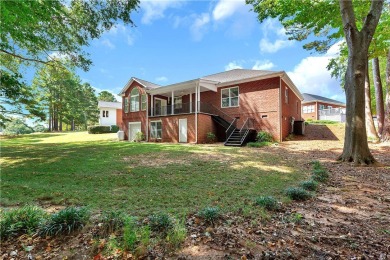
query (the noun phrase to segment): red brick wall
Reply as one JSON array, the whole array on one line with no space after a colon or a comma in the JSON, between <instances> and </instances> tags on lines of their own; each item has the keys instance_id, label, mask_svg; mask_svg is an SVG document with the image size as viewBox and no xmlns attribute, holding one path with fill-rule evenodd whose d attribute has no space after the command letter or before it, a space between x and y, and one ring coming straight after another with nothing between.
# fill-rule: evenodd
<instances>
[{"instance_id":1,"label":"red brick wall","mask_svg":"<svg viewBox=\"0 0 390 260\"><path fill-rule=\"evenodd\" d=\"M282 87L281 91L282 91L281 95L282 113L282 139L284 139L288 136L292 129L291 126L291 118L294 117L296 121L297 120L301 120L302 119L301 112L301 102L297 95L290 89L286 83L282 80L281 83ZM285 97L285 92L286 88L288 92L288 98L287 103Z\"/></svg>"},{"instance_id":2,"label":"red brick wall","mask_svg":"<svg viewBox=\"0 0 390 260\"><path fill-rule=\"evenodd\" d=\"M179 119L183 119L187 118L187 142L190 143L195 143L196 138L195 135L195 115L193 114L189 114L185 115L169 116L157 117L149 118L149 122L154 121L161 121L162 123L162 142L169 142L178 143L179 141ZM154 140L150 139L149 140L153 142ZM149 138L150 136L150 129L149 131Z\"/></svg>"},{"instance_id":3,"label":"red brick wall","mask_svg":"<svg viewBox=\"0 0 390 260\"><path fill-rule=\"evenodd\" d=\"M141 108L141 96L144 92L145 94L144 88L140 86L137 82L134 81L126 91L125 93L125 97L122 97L122 104L123 108L122 119L123 120L122 127L123 130L125 135L125 140L128 140L129 122L141 122L141 130L146 136L146 110L142 111L142 110L135 112L130 112L130 102L128 103L129 105L128 113L125 113L124 104L125 106L125 98L129 98L129 96L134 87L139 89L140 95L139 94L140 110Z\"/></svg>"},{"instance_id":4,"label":"red brick wall","mask_svg":"<svg viewBox=\"0 0 390 260\"><path fill-rule=\"evenodd\" d=\"M254 118L255 122L255 128L257 131L262 130L268 131L274 136L275 140L280 140L279 115L279 109L278 105L279 95L279 88L280 80L279 77L268 79L244 83L218 88L218 92L206 91L208 92L201 92L200 102L210 103L219 108L221 111L234 117L239 117L238 123L238 127L241 127L245 120L249 117ZM221 89L227 88L239 86L239 107L229 108L221 108Z\"/></svg>"},{"instance_id":5,"label":"red brick wall","mask_svg":"<svg viewBox=\"0 0 390 260\"><path fill-rule=\"evenodd\" d=\"M120 130L124 130L122 128L123 123L122 118L122 109L116 109L116 125L120 127Z\"/></svg>"},{"instance_id":6,"label":"red brick wall","mask_svg":"<svg viewBox=\"0 0 390 260\"><path fill-rule=\"evenodd\" d=\"M206 143L207 141L207 133L211 132L215 134L216 134L217 128L216 129L216 124L213 120L211 116L207 114L198 114L198 143Z\"/></svg>"}]
</instances>

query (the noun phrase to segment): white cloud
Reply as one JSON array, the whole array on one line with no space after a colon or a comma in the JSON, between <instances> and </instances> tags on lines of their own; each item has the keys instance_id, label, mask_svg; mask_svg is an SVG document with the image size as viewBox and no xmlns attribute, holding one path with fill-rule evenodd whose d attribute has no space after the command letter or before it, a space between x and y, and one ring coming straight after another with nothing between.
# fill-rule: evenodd
<instances>
[{"instance_id":1,"label":"white cloud","mask_svg":"<svg viewBox=\"0 0 390 260\"><path fill-rule=\"evenodd\" d=\"M103 39L101 42L101 44L111 49L114 49L115 47L115 46L110 40L106 38L107 39Z\"/></svg>"},{"instance_id":2,"label":"white cloud","mask_svg":"<svg viewBox=\"0 0 390 260\"><path fill-rule=\"evenodd\" d=\"M172 8L176 8L181 6L183 2L184 1L176 0L143 0L145 1L141 1L141 8L144 12L141 21L144 24L150 24L155 20L162 19L165 15L164 13L167 9Z\"/></svg>"},{"instance_id":3,"label":"white cloud","mask_svg":"<svg viewBox=\"0 0 390 260\"><path fill-rule=\"evenodd\" d=\"M325 55L319 56L310 56L302 60L293 70L287 73L294 83L302 93L309 93L336 99L341 101L345 101L345 96L341 87L339 81L331 77L330 71L326 68L328 64L330 59L334 57L338 51L338 45L341 43L338 43L333 46L330 49Z\"/></svg>"},{"instance_id":4,"label":"white cloud","mask_svg":"<svg viewBox=\"0 0 390 260\"><path fill-rule=\"evenodd\" d=\"M69 55L61 53L60 53L56 51L57 52L52 52L48 57L49 60L56 59L61 60L65 60L69 58Z\"/></svg>"},{"instance_id":5,"label":"white cloud","mask_svg":"<svg viewBox=\"0 0 390 260\"><path fill-rule=\"evenodd\" d=\"M273 19L268 19L263 22L262 27L263 37L260 41L259 44L260 52L263 53L274 53L282 49L293 45L295 41L288 40L288 39L285 33L285 29L280 24L277 20ZM271 41L270 38L274 38Z\"/></svg>"},{"instance_id":6,"label":"white cloud","mask_svg":"<svg viewBox=\"0 0 390 260\"><path fill-rule=\"evenodd\" d=\"M254 67L253 65L252 69L257 70L268 70L276 66L271 62L269 60L259 61L260 60L256 61Z\"/></svg>"},{"instance_id":7,"label":"white cloud","mask_svg":"<svg viewBox=\"0 0 390 260\"><path fill-rule=\"evenodd\" d=\"M212 13L213 17L214 20L219 21L217 20L222 20L231 16L236 12L245 7L245 0L219 0L214 9Z\"/></svg>"},{"instance_id":8,"label":"white cloud","mask_svg":"<svg viewBox=\"0 0 390 260\"><path fill-rule=\"evenodd\" d=\"M203 38L203 35L207 32L207 28L206 26L210 21L210 15L207 13L202 13L197 17L191 27L191 33L194 39L194 40L199 41Z\"/></svg>"},{"instance_id":9,"label":"white cloud","mask_svg":"<svg viewBox=\"0 0 390 260\"><path fill-rule=\"evenodd\" d=\"M157 77L155 80L158 82L167 82L168 80L168 78L164 76L159 76L161 77Z\"/></svg>"},{"instance_id":10,"label":"white cloud","mask_svg":"<svg viewBox=\"0 0 390 260\"><path fill-rule=\"evenodd\" d=\"M233 62L229 62L225 67L225 71L227 71L235 69L241 69L243 68L242 64L239 63L241 62L235 61L231 61Z\"/></svg>"}]
</instances>

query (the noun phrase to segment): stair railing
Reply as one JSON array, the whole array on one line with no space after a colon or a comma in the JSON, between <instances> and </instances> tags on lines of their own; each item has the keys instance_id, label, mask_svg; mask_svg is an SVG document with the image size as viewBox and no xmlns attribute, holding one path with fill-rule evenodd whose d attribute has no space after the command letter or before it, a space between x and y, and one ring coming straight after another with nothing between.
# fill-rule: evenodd
<instances>
[{"instance_id":1,"label":"stair railing","mask_svg":"<svg viewBox=\"0 0 390 260\"><path fill-rule=\"evenodd\" d=\"M253 128L253 123L254 119L252 118L247 118L240 130L239 132L240 134L241 139L240 141L241 145L243 144L246 139L251 128Z\"/></svg>"},{"instance_id":2,"label":"stair railing","mask_svg":"<svg viewBox=\"0 0 390 260\"><path fill-rule=\"evenodd\" d=\"M226 141L228 140L236 128L236 124L237 118L234 118L230 125L225 132L226 134Z\"/></svg>"}]
</instances>

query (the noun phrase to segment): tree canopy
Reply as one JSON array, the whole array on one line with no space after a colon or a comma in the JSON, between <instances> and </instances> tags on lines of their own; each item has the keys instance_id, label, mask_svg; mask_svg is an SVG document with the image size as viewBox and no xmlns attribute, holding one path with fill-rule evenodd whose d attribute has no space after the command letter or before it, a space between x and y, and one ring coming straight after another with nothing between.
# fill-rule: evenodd
<instances>
[{"instance_id":1,"label":"tree canopy","mask_svg":"<svg viewBox=\"0 0 390 260\"><path fill-rule=\"evenodd\" d=\"M115 102L117 101L114 95L111 93L107 91L101 91L98 95L98 100L101 101L111 102Z\"/></svg>"},{"instance_id":2,"label":"tree canopy","mask_svg":"<svg viewBox=\"0 0 390 260\"><path fill-rule=\"evenodd\" d=\"M65 65L57 60L53 61L54 57L65 57L68 65L75 66L87 71L92 62L84 48L89 45L90 40L99 38L104 32L112 28L114 24L120 21L126 24L134 25L130 13L138 8L139 0L54 0L50 1L0 1L0 24L1 30L0 35L1 83L2 103L7 105L0 106L1 114L0 123L7 119L6 114L31 114L44 119L44 114L37 109L33 91L23 78L22 68L38 68L44 65L59 67Z\"/></svg>"}]
</instances>

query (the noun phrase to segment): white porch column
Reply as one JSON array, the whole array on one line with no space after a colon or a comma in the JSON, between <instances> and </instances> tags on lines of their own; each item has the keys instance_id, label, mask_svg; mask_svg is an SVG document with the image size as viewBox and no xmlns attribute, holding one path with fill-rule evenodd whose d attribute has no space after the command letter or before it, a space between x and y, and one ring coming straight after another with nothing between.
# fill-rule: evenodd
<instances>
[{"instance_id":1,"label":"white porch column","mask_svg":"<svg viewBox=\"0 0 390 260\"><path fill-rule=\"evenodd\" d=\"M200 85L198 85L198 88L197 93L198 97L197 100L199 104L198 105L198 112L200 112L200 105L201 107L200 100Z\"/></svg>"},{"instance_id":2,"label":"white porch column","mask_svg":"<svg viewBox=\"0 0 390 260\"><path fill-rule=\"evenodd\" d=\"M171 113L173 116L174 112L174 91L172 91L171 94Z\"/></svg>"},{"instance_id":3,"label":"white porch column","mask_svg":"<svg viewBox=\"0 0 390 260\"><path fill-rule=\"evenodd\" d=\"M151 96L151 116L154 116L154 97L152 93Z\"/></svg>"},{"instance_id":4,"label":"white porch column","mask_svg":"<svg viewBox=\"0 0 390 260\"><path fill-rule=\"evenodd\" d=\"M190 92L189 96L190 94L190 101L189 108L190 106L189 110L191 114L192 112L192 93Z\"/></svg>"},{"instance_id":5,"label":"white porch column","mask_svg":"<svg viewBox=\"0 0 390 260\"><path fill-rule=\"evenodd\" d=\"M146 131L145 135L146 137L146 141L148 141L149 137L149 126L148 128L149 124L149 106L148 93L145 92L146 98L146 123L145 127Z\"/></svg>"}]
</instances>

